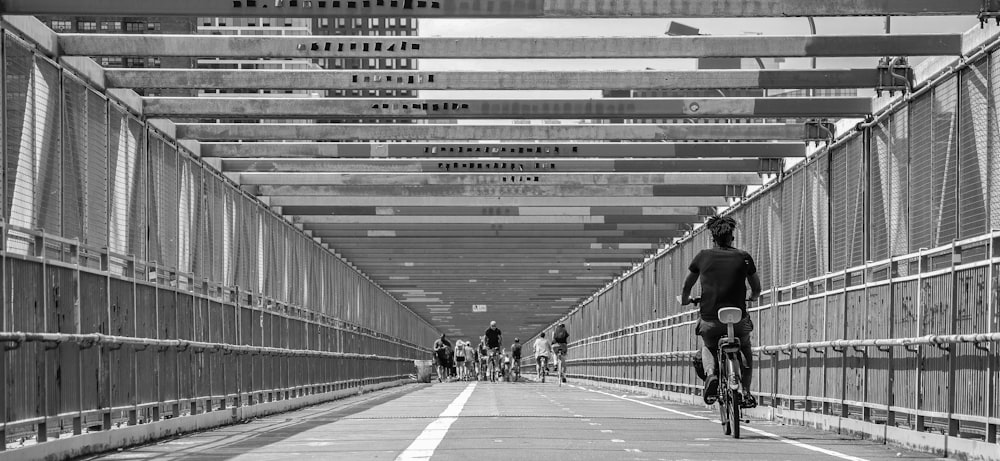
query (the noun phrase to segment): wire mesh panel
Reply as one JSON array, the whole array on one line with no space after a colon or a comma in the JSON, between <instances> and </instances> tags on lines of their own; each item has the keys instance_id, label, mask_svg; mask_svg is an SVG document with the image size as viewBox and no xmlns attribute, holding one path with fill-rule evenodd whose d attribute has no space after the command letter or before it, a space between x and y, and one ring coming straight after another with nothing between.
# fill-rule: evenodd
<instances>
[{"instance_id":1,"label":"wire mesh panel","mask_svg":"<svg viewBox=\"0 0 1000 461\"><path fill-rule=\"evenodd\" d=\"M987 59L983 59L961 72L961 92L959 100L958 137L959 172L958 177L958 199L959 238L967 238L984 233L987 229L989 221L988 207L989 191L989 129L988 110L989 96L988 81L989 71Z\"/></svg>"},{"instance_id":2,"label":"wire mesh panel","mask_svg":"<svg viewBox=\"0 0 1000 461\"><path fill-rule=\"evenodd\" d=\"M62 155L63 179L62 217L63 235L68 238L83 239L87 196L85 192L87 168L89 164L87 157L89 151L88 144L90 139L88 127L89 119L87 115L88 103L88 92L83 82L68 75L64 75L63 84L63 106L65 113L65 136Z\"/></svg>"},{"instance_id":3,"label":"wire mesh panel","mask_svg":"<svg viewBox=\"0 0 1000 461\"><path fill-rule=\"evenodd\" d=\"M909 111L906 107L896 112L887 120L891 129L890 146L889 172L890 190L888 208L890 213L889 222L889 246L890 256L904 255L910 247L910 240L909 179L908 171L909 163Z\"/></svg>"},{"instance_id":4,"label":"wire mesh panel","mask_svg":"<svg viewBox=\"0 0 1000 461\"><path fill-rule=\"evenodd\" d=\"M864 264L866 257L865 253L866 249L865 220L867 203L866 190L867 186L865 144L863 136L855 136L846 143L846 198L847 202L846 217L847 221L846 228L847 236L846 261L847 267L856 267Z\"/></svg>"},{"instance_id":5,"label":"wire mesh panel","mask_svg":"<svg viewBox=\"0 0 1000 461\"><path fill-rule=\"evenodd\" d=\"M919 282L915 280L893 283L892 324L892 338L899 338L914 337L918 335L918 298ZM918 360L914 353L904 350L894 351L893 368L893 384L890 405L906 408L917 408L916 403L917 387L916 389Z\"/></svg>"},{"instance_id":6,"label":"wire mesh panel","mask_svg":"<svg viewBox=\"0 0 1000 461\"><path fill-rule=\"evenodd\" d=\"M933 334L952 334L953 281L951 273L924 278L921 283L920 320L920 335ZM935 347L923 347L921 354L921 408L929 411L944 412L948 411L949 382L950 374L949 362L950 354Z\"/></svg>"},{"instance_id":7,"label":"wire mesh panel","mask_svg":"<svg viewBox=\"0 0 1000 461\"><path fill-rule=\"evenodd\" d=\"M957 212L956 193L958 162L957 124L958 120L957 111L958 84L955 76L936 86L934 91L933 122L934 142L933 146L932 167L933 188L932 192L933 246L946 245L957 237Z\"/></svg>"},{"instance_id":8,"label":"wire mesh panel","mask_svg":"<svg viewBox=\"0 0 1000 461\"><path fill-rule=\"evenodd\" d=\"M1000 161L994 158L997 148L1000 144L1000 116L997 112L997 103L1000 99L1000 51L995 51L990 54L989 65L989 81L988 128L990 160L989 165L989 199L990 229L1000 229L1000 178Z\"/></svg>"},{"instance_id":9,"label":"wire mesh panel","mask_svg":"<svg viewBox=\"0 0 1000 461\"><path fill-rule=\"evenodd\" d=\"M53 235L61 235L62 229L61 215L62 203L62 158L61 153L62 131L61 102L62 98L61 81L61 74L56 65L45 59L35 56L35 79L34 105L36 112L34 120L35 126L34 130L37 168L37 188L35 192L32 214L38 218L37 227Z\"/></svg>"},{"instance_id":10,"label":"wire mesh panel","mask_svg":"<svg viewBox=\"0 0 1000 461\"><path fill-rule=\"evenodd\" d=\"M845 269L849 265L848 255L849 233L848 208L847 167L847 150L842 145L830 151L830 185L830 250L830 271L837 271Z\"/></svg>"},{"instance_id":11,"label":"wire mesh panel","mask_svg":"<svg viewBox=\"0 0 1000 461\"><path fill-rule=\"evenodd\" d=\"M108 246L108 197L109 193L108 152L108 107L107 100L96 91L87 90L87 142L85 186L86 208L84 242L98 248Z\"/></svg>"},{"instance_id":12,"label":"wire mesh panel","mask_svg":"<svg viewBox=\"0 0 1000 461\"><path fill-rule=\"evenodd\" d=\"M150 169L149 227L150 260L157 262L169 268L176 268L178 263L178 229L180 184L179 161L176 149L158 134L150 131L148 138Z\"/></svg>"},{"instance_id":13,"label":"wire mesh panel","mask_svg":"<svg viewBox=\"0 0 1000 461\"><path fill-rule=\"evenodd\" d=\"M4 215L8 224L33 230L36 226L36 218L33 213L33 205L36 186L35 157L36 130L35 119L34 57L25 43L6 33L4 39L4 107L6 119L12 122L5 124L4 146L5 182L5 206ZM31 243L25 234L9 230L4 248L9 251L26 255L31 249Z\"/></svg>"},{"instance_id":14,"label":"wire mesh panel","mask_svg":"<svg viewBox=\"0 0 1000 461\"><path fill-rule=\"evenodd\" d=\"M815 160L807 167L807 173L809 178L807 194L809 198L806 212L809 216L806 245L807 257L807 267L806 278L813 278L823 274L828 270L829 232L829 208L828 183L827 178L828 172L826 156L825 152L819 154Z\"/></svg>"},{"instance_id":15,"label":"wire mesh panel","mask_svg":"<svg viewBox=\"0 0 1000 461\"><path fill-rule=\"evenodd\" d=\"M890 255L890 238L889 231L891 214L890 207L892 200L890 193L891 182L890 175L890 129L889 121L883 120L871 128L870 142L869 171L870 222L869 235L871 260L877 261L887 259Z\"/></svg>"},{"instance_id":16,"label":"wire mesh panel","mask_svg":"<svg viewBox=\"0 0 1000 461\"><path fill-rule=\"evenodd\" d=\"M955 413L969 415L988 415L987 401L990 390L987 386L989 378L989 354L985 351L976 348L974 344L955 344L953 357L955 374ZM962 270L955 275L955 298L957 302L955 309L955 334L973 334L986 332L985 326L989 325L989 291L990 265Z\"/></svg>"},{"instance_id":17,"label":"wire mesh panel","mask_svg":"<svg viewBox=\"0 0 1000 461\"><path fill-rule=\"evenodd\" d=\"M909 109L909 135L910 139L908 181L909 226L910 252L925 248L934 247L934 216L932 212L934 197L932 193L933 183L933 154L932 150L933 132L933 96L930 92L921 95L910 102Z\"/></svg>"}]
</instances>

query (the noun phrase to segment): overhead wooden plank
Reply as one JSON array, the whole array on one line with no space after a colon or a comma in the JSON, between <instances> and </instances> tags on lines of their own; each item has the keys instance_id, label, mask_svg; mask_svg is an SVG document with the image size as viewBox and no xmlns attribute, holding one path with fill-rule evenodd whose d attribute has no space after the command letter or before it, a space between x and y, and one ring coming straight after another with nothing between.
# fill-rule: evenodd
<instances>
[{"instance_id":1,"label":"overhead wooden plank","mask_svg":"<svg viewBox=\"0 0 1000 461\"><path fill-rule=\"evenodd\" d=\"M352 141L390 140L437 141L461 140L546 141L599 141L616 140L711 141L734 140L758 141L827 139L830 134L809 126L795 123L753 124L621 124L543 125L369 124L234 123L177 123L176 130L177 138L210 141L287 140L329 140Z\"/></svg>"},{"instance_id":2,"label":"overhead wooden plank","mask_svg":"<svg viewBox=\"0 0 1000 461\"><path fill-rule=\"evenodd\" d=\"M303 142L201 142L200 147L201 157L240 158L383 158L406 157L447 157L452 158L475 157L581 157L706 158L762 157L767 158L802 157L806 156L806 145L800 142L634 142L518 143L514 142L498 143L423 142L373 143Z\"/></svg>"},{"instance_id":3,"label":"overhead wooden plank","mask_svg":"<svg viewBox=\"0 0 1000 461\"><path fill-rule=\"evenodd\" d=\"M105 69L105 82L108 87L140 89L157 88L211 89L329 90L333 89L354 90L620 90L733 89L838 89L871 88L881 83L878 69L814 69L730 70L626 71L538 71L534 72L470 71L364 70L249 70L203 69L113 69Z\"/></svg>"},{"instance_id":4,"label":"overhead wooden plank","mask_svg":"<svg viewBox=\"0 0 1000 461\"><path fill-rule=\"evenodd\" d=\"M59 50L65 55L92 56L135 56L249 58L314 58L501 59L634 58L770 57L948 56L962 54L962 35L956 34L752 36L580 37L567 38L535 37L504 38L458 37L370 36L234 36L151 34L59 34Z\"/></svg>"},{"instance_id":5,"label":"overhead wooden plank","mask_svg":"<svg viewBox=\"0 0 1000 461\"><path fill-rule=\"evenodd\" d=\"M497 196L485 201L482 197L462 197L458 196L438 197L424 197L402 196L391 197L379 196L348 196L334 197L308 195L304 196L275 196L268 199L272 206L445 206L474 206L486 203L498 206L698 206L728 206L728 201L721 197L635 197L577 196L569 197L529 197Z\"/></svg>"},{"instance_id":6,"label":"overhead wooden plank","mask_svg":"<svg viewBox=\"0 0 1000 461\"><path fill-rule=\"evenodd\" d=\"M700 159L689 158L679 159L548 159L544 158L504 159L434 159L375 159L365 160L343 159L226 159L221 162L221 171L233 173L328 173L389 174L445 173L456 174L485 174L482 181L497 184L540 182L543 174L586 173L667 173L677 172L696 173L725 173L756 172L773 168L771 159L730 159L726 158Z\"/></svg>"},{"instance_id":7,"label":"overhead wooden plank","mask_svg":"<svg viewBox=\"0 0 1000 461\"><path fill-rule=\"evenodd\" d=\"M782 118L831 118L862 117L872 113L872 98L846 97L718 98L608 98L581 100L559 99L377 99L355 98L256 98L234 97L143 97L143 114L149 117L178 118L218 118L287 119L320 118L387 119L588 119L615 118L634 119L695 118Z\"/></svg>"},{"instance_id":8,"label":"overhead wooden plank","mask_svg":"<svg viewBox=\"0 0 1000 461\"><path fill-rule=\"evenodd\" d=\"M423 174L419 173L407 174L385 174L369 173L350 174L321 172L303 173L240 173L239 178L240 185L362 186L424 186L447 185L483 186L516 184L559 185L577 186L590 185L594 186L633 185L734 185L761 184L762 180L759 175L752 173L631 173L609 174L577 173L540 173L529 181L517 181L518 175L447 173Z\"/></svg>"},{"instance_id":9,"label":"overhead wooden plank","mask_svg":"<svg viewBox=\"0 0 1000 461\"><path fill-rule=\"evenodd\" d=\"M734 2L726 0L655 0L526 0L515 2L463 2L395 0L364 1L286 0L174 0L167 3L157 0L4 0L3 14L44 15L177 16L270 17L412 17L447 18L554 18L577 17L661 17L693 18L742 17L932 15L976 15L983 6L980 0L853 0L849 2L833 2L826 0L759 0L751 2Z\"/></svg>"}]
</instances>

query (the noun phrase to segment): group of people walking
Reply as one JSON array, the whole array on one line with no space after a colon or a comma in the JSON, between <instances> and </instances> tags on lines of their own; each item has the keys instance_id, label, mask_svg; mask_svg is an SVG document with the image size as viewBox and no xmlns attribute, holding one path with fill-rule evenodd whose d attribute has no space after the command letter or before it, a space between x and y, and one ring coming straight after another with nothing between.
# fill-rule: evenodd
<instances>
[{"instance_id":1,"label":"group of people walking","mask_svg":"<svg viewBox=\"0 0 1000 461\"><path fill-rule=\"evenodd\" d=\"M480 338L480 343L474 347L471 341L457 340L453 346L444 333L433 345L439 381L452 380L465 380L516 381L520 375L522 352L522 346L519 339L515 338L509 349L503 347L502 331L498 328L496 322L492 321L490 326ZM557 354L556 359L564 357L568 348L569 335L564 325L560 324L554 331L552 344L547 340L544 332L533 342L537 376L544 382L545 370L553 353Z\"/></svg>"}]
</instances>

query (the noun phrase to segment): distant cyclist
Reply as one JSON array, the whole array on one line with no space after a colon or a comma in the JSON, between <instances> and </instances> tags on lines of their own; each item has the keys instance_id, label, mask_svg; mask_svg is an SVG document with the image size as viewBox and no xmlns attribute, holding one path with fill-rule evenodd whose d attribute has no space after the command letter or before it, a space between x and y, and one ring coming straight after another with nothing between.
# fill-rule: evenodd
<instances>
[{"instance_id":1,"label":"distant cyclist","mask_svg":"<svg viewBox=\"0 0 1000 461\"><path fill-rule=\"evenodd\" d=\"M545 377L545 372L552 350L550 342L546 339L546 335L543 331L534 343L534 350L536 365L536 372L539 379L544 383Z\"/></svg>"},{"instance_id":2,"label":"distant cyclist","mask_svg":"<svg viewBox=\"0 0 1000 461\"><path fill-rule=\"evenodd\" d=\"M436 340L433 347L438 369L438 376L439 382L442 382L448 375L451 365L451 350L452 344L446 339L446 335L442 334L440 338Z\"/></svg>"},{"instance_id":3,"label":"distant cyclist","mask_svg":"<svg viewBox=\"0 0 1000 461\"><path fill-rule=\"evenodd\" d=\"M462 340L457 340L455 347L455 359L458 377L461 380L465 379L466 375L466 368L465 364L466 358L466 343Z\"/></svg>"},{"instance_id":4,"label":"distant cyclist","mask_svg":"<svg viewBox=\"0 0 1000 461\"><path fill-rule=\"evenodd\" d=\"M556 357L556 361L561 379L562 383L566 383L566 368L565 357L568 351L568 345L569 333L564 324L559 324L554 330L552 344L552 349Z\"/></svg>"},{"instance_id":5,"label":"distant cyclist","mask_svg":"<svg viewBox=\"0 0 1000 461\"><path fill-rule=\"evenodd\" d=\"M485 336L481 336L480 341L477 352L479 363L479 379L485 379L487 372L487 365L489 358L489 348L487 347L486 338Z\"/></svg>"},{"instance_id":6,"label":"distant cyclist","mask_svg":"<svg viewBox=\"0 0 1000 461\"><path fill-rule=\"evenodd\" d=\"M495 369L499 367L502 363L499 356L500 350L502 346L502 332L497 326L496 321L491 321L490 326L485 332L484 334L489 355L489 360L493 361Z\"/></svg>"},{"instance_id":7,"label":"distant cyclist","mask_svg":"<svg viewBox=\"0 0 1000 461\"><path fill-rule=\"evenodd\" d=\"M520 377L520 363L522 352L522 346L520 343L518 338L515 338L513 343L511 347L512 369L515 373L515 376Z\"/></svg>"},{"instance_id":8,"label":"distant cyclist","mask_svg":"<svg viewBox=\"0 0 1000 461\"><path fill-rule=\"evenodd\" d=\"M734 332L740 341L745 370L742 374L743 398L744 406L751 407L756 406L756 401L750 392L752 377L752 356L750 336L753 326L747 311L746 282L750 285L751 292L750 299L755 300L760 296L761 286L754 260L750 254L733 246L733 233L738 223L731 217L713 216L706 222L714 243L713 248L702 250L695 257L688 268L690 272L684 283L681 299L683 305L691 303L690 292L696 282L701 282L700 319L697 330L703 341L702 358L706 375L703 398L708 405L714 403L718 393L718 380L716 362L719 340L727 334L727 326L718 320L718 310L723 307L739 307L743 312L743 319L734 326Z\"/></svg>"}]
</instances>

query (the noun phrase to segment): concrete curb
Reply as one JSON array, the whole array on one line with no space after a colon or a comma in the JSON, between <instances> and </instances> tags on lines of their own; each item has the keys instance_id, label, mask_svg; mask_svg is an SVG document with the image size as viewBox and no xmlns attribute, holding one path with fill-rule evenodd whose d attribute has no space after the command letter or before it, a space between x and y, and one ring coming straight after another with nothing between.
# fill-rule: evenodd
<instances>
[{"instance_id":1,"label":"concrete curb","mask_svg":"<svg viewBox=\"0 0 1000 461\"><path fill-rule=\"evenodd\" d=\"M920 432L842 417L788 409L761 406L757 408L744 410L744 414L755 419L781 422L790 425L794 424L856 437L946 457L950 457L965 461L1000 461L1000 445L925 432ZM571 379L570 382L581 383L596 387L649 395L673 402L694 405L704 405L700 397L695 395L663 390L655 390L641 387L580 379Z\"/></svg>"},{"instance_id":2,"label":"concrete curb","mask_svg":"<svg viewBox=\"0 0 1000 461\"><path fill-rule=\"evenodd\" d=\"M309 406L340 399L363 392L369 392L402 385L412 381L406 379L305 396L292 399L224 409L192 416L186 416L144 424L119 428L53 440L21 448L0 452L0 456L4 461L39 460L54 461L74 458L86 455L101 453L138 445L189 432L200 431L237 423L253 418L290 411Z\"/></svg>"}]
</instances>

